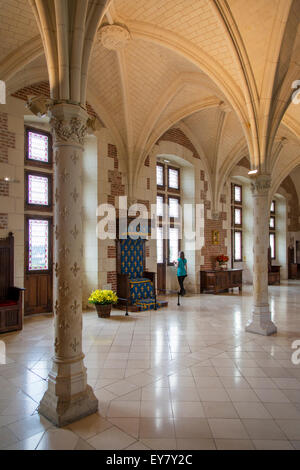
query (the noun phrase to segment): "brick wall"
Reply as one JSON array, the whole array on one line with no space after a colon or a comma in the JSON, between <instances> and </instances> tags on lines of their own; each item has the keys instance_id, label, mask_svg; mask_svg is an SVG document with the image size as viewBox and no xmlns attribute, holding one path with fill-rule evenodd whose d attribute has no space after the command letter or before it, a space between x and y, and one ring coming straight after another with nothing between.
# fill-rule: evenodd
<instances>
[{"instance_id":1,"label":"brick wall","mask_svg":"<svg viewBox=\"0 0 300 470\"><path fill-rule=\"evenodd\" d=\"M158 143L161 141L170 141L181 145L184 147L188 148L193 154L194 158L196 158L200 159L200 157L197 151L190 140L188 138L179 128L171 128L160 137L157 142Z\"/></svg>"},{"instance_id":2,"label":"brick wall","mask_svg":"<svg viewBox=\"0 0 300 470\"><path fill-rule=\"evenodd\" d=\"M47 81L42 81L37 83L23 88L18 90L10 96L26 101L27 101L29 96L39 96L41 95L45 97L50 98L50 89L49 82ZM87 102L86 105L86 109L88 113L91 117L95 117L102 123L101 119L99 117L91 105Z\"/></svg>"},{"instance_id":3,"label":"brick wall","mask_svg":"<svg viewBox=\"0 0 300 470\"><path fill-rule=\"evenodd\" d=\"M4 163L8 163L8 148L10 148L14 149L15 147L15 135L13 132L9 132L8 127L8 114L6 113L2 113L1 111L0 116L0 162Z\"/></svg>"},{"instance_id":4,"label":"brick wall","mask_svg":"<svg viewBox=\"0 0 300 470\"><path fill-rule=\"evenodd\" d=\"M5 181L0 181L0 196L3 196L8 197L9 195L9 183Z\"/></svg>"}]
</instances>

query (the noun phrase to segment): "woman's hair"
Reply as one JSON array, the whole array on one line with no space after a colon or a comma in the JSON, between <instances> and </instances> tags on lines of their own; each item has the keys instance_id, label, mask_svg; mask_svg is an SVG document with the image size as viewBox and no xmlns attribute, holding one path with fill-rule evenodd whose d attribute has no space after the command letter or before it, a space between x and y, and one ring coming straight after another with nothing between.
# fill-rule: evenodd
<instances>
[{"instance_id":1,"label":"woman's hair","mask_svg":"<svg viewBox=\"0 0 300 470\"><path fill-rule=\"evenodd\" d=\"M184 252L182 251L179 252L179 256L183 261L185 259Z\"/></svg>"}]
</instances>

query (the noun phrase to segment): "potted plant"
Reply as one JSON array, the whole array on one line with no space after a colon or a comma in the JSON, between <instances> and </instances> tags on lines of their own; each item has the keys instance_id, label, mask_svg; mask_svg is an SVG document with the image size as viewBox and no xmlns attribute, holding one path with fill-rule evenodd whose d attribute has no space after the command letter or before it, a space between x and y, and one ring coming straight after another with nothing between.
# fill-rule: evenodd
<instances>
[{"instance_id":1,"label":"potted plant","mask_svg":"<svg viewBox=\"0 0 300 470\"><path fill-rule=\"evenodd\" d=\"M97 289L91 293L88 302L95 305L98 315L98 317L109 317L111 312L112 305L117 303L118 299L117 295L111 290L101 290Z\"/></svg>"},{"instance_id":2,"label":"potted plant","mask_svg":"<svg viewBox=\"0 0 300 470\"><path fill-rule=\"evenodd\" d=\"M220 269L226 269L227 267L227 263L229 259L229 257L223 254L216 256L216 260Z\"/></svg>"}]
</instances>

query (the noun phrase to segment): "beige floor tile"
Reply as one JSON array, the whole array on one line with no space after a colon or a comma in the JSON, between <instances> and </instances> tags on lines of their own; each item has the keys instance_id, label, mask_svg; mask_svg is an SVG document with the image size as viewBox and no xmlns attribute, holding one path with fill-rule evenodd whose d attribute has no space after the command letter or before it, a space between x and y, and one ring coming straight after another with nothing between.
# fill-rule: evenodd
<instances>
[{"instance_id":1,"label":"beige floor tile","mask_svg":"<svg viewBox=\"0 0 300 470\"><path fill-rule=\"evenodd\" d=\"M134 437L130 436L122 431L116 427L111 428L87 440L88 444L98 450L121 450L126 448L137 440Z\"/></svg>"},{"instance_id":2,"label":"beige floor tile","mask_svg":"<svg viewBox=\"0 0 300 470\"><path fill-rule=\"evenodd\" d=\"M0 449L4 449L9 446L19 441L16 435L7 427L4 426L0 428Z\"/></svg>"},{"instance_id":3,"label":"beige floor tile","mask_svg":"<svg viewBox=\"0 0 300 470\"><path fill-rule=\"evenodd\" d=\"M114 394L118 396L121 396L127 394L131 392L137 388L137 386L132 384L126 380L122 380L114 383L105 387L105 389Z\"/></svg>"},{"instance_id":4,"label":"beige floor tile","mask_svg":"<svg viewBox=\"0 0 300 470\"><path fill-rule=\"evenodd\" d=\"M139 419L137 418L109 418L109 422L123 431L127 434L137 439L139 434Z\"/></svg>"},{"instance_id":5,"label":"beige floor tile","mask_svg":"<svg viewBox=\"0 0 300 470\"><path fill-rule=\"evenodd\" d=\"M277 389L277 387L273 380L269 378L251 377L247 377L247 379L250 384L252 388L257 389Z\"/></svg>"},{"instance_id":6,"label":"beige floor tile","mask_svg":"<svg viewBox=\"0 0 300 470\"><path fill-rule=\"evenodd\" d=\"M193 418L191 417L198 418L204 418L205 416L203 407L201 403L199 402L192 402L176 401L172 401L172 406L174 418Z\"/></svg>"},{"instance_id":7,"label":"beige floor tile","mask_svg":"<svg viewBox=\"0 0 300 470\"><path fill-rule=\"evenodd\" d=\"M227 392L230 397L231 401L236 402L259 402L259 398L258 397L254 391L250 389L226 389Z\"/></svg>"},{"instance_id":8,"label":"beige floor tile","mask_svg":"<svg viewBox=\"0 0 300 470\"><path fill-rule=\"evenodd\" d=\"M28 438L41 432L45 431L53 425L47 419L42 416L38 414L33 415L17 421L7 426L9 430L15 434L19 440L23 440Z\"/></svg>"},{"instance_id":9,"label":"beige floor tile","mask_svg":"<svg viewBox=\"0 0 300 470\"><path fill-rule=\"evenodd\" d=\"M274 420L252 419L243 419L242 421L251 439L266 440L271 440L275 439L281 440L285 440L286 438L285 434L281 430Z\"/></svg>"},{"instance_id":10,"label":"beige floor tile","mask_svg":"<svg viewBox=\"0 0 300 470\"><path fill-rule=\"evenodd\" d=\"M237 376L233 376L231 377L220 377L221 382L225 388L226 389L247 389L251 388L249 383L245 378Z\"/></svg>"},{"instance_id":11,"label":"beige floor tile","mask_svg":"<svg viewBox=\"0 0 300 470\"><path fill-rule=\"evenodd\" d=\"M195 366L191 367L191 371L194 377L217 377L217 373L214 367L209 366L209 367L199 365L201 366Z\"/></svg>"},{"instance_id":12,"label":"beige floor tile","mask_svg":"<svg viewBox=\"0 0 300 470\"><path fill-rule=\"evenodd\" d=\"M83 439L86 440L104 431L112 426L112 424L101 416L98 412L84 418L69 425L64 428L73 432L79 436Z\"/></svg>"},{"instance_id":13,"label":"beige floor tile","mask_svg":"<svg viewBox=\"0 0 300 470\"><path fill-rule=\"evenodd\" d=\"M78 442L79 438L76 434L68 430L54 428L50 428L43 435L36 449L37 450L74 450Z\"/></svg>"},{"instance_id":14,"label":"beige floor tile","mask_svg":"<svg viewBox=\"0 0 300 470\"><path fill-rule=\"evenodd\" d=\"M259 399L261 401L265 403L289 403L289 400L285 393L283 393L283 391L276 389L277 390L269 389L255 389L255 392Z\"/></svg>"},{"instance_id":15,"label":"beige floor tile","mask_svg":"<svg viewBox=\"0 0 300 470\"><path fill-rule=\"evenodd\" d=\"M34 435L26 439L17 442L8 447L5 448L5 450L26 450L28 451L35 450L39 443L44 433L45 432L41 432L39 433Z\"/></svg>"},{"instance_id":16,"label":"beige floor tile","mask_svg":"<svg viewBox=\"0 0 300 470\"><path fill-rule=\"evenodd\" d=\"M299 390L299 395L300 393L300 380L299 380L295 378L274 378L272 379L278 387L279 389L294 390Z\"/></svg>"},{"instance_id":17,"label":"beige floor tile","mask_svg":"<svg viewBox=\"0 0 300 470\"><path fill-rule=\"evenodd\" d=\"M108 409L107 416L110 418L118 417L119 419L120 417L127 418L138 418L140 415L140 406L141 402L139 401L129 401L113 400L110 404L109 408Z\"/></svg>"},{"instance_id":18,"label":"beige floor tile","mask_svg":"<svg viewBox=\"0 0 300 470\"><path fill-rule=\"evenodd\" d=\"M238 418L238 415L232 403L228 402L204 402L202 403L205 415L208 418Z\"/></svg>"},{"instance_id":19,"label":"beige floor tile","mask_svg":"<svg viewBox=\"0 0 300 470\"><path fill-rule=\"evenodd\" d=\"M285 403L265 403L264 405L274 419L295 419L300 420L300 409L297 409L293 404Z\"/></svg>"},{"instance_id":20,"label":"beige floor tile","mask_svg":"<svg viewBox=\"0 0 300 470\"><path fill-rule=\"evenodd\" d=\"M148 447L140 441L136 441L136 442L130 445L125 449L123 450L130 451L138 451L149 450L149 447Z\"/></svg>"},{"instance_id":21,"label":"beige floor tile","mask_svg":"<svg viewBox=\"0 0 300 470\"><path fill-rule=\"evenodd\" d=\"M255 448L251 440L243 439L215 439L216 446L218 450L254 450Z\"/></svg>"},{"instance_id":22,"label":"beige floor tile","mask_svg":"<svg viewBox=\"0 0 300 470\"><path fill-rule=\"evenodd\" d=\"M140 427L139 436L141 440L148 439L173 438L175 438L175 432L173 419L167 418L140 418Z\"/></svg>"},{"instance_id":23,"label":"beige floor tile","mask_svg":"<svg viewBox=\"0 0 300 470\"><path fill-rule=\"evenodd\" d=\"M300 440L300 420L278 419L275 420L278 425L282 430L284 432L288 439L293 440Z\"/></svg>"},{"instance_id":24,"label":"beige floor tile","mask_svg":"<svg viewBox=\"0 0 300 470\"><path fill-rule=\"evenodd\" d=\"M182 438L186 439L203 438L212 438L211 430L208 425L207 419L203 418L175 418L174 421L176 438L178 439Z\"/></svg>"},{"instance_id":25,"label":"beige floor tile","mask_svg":"<svg viewBox=\"0 0 300 470\"><path fill-rule=\"evenodd\" d=\"M148 400L146 401L142 401L141 403L140 412L140 416L144 418L162 418L167 417L172 418L173 416L172 406L170 401L158 401L160 400L152 401Z\"/></svg>"},{"instance_id":26,"label":"beige floor tile","mask_svg":"<svg viewBox=\"0 0 300 470\"><path fill-rule=\"evenodd\" d=\"M260 403L256 402L235 402L237 403L233 403L233 404L237 411L240 418L243 419L251 418L256 419L271 419L272 417L265 407Z\"/></svg>"},{"instance_id":27,"label":"beige floor tile","mask_svg":"<svg viewBox=\"0 0 300 470\"><path fill-rule=\"evenodd\" d=\"M286 440L258 440L254 439L253 442L254 445L257 450L294 450L293 446Z\"/></svg>"},{"instance_id":28,"label":"beige floor tile","mask_svg":"<svg viewBox=\"0 0 300 470\"><path fill-rule=\"evenodd\" d=\"M206 402L210 401L213 402L227 402L231 401L227 393L224 389L204 388L206 389L198 389L199 394L201 401Z\"/></svg>"},{"instance_id":29,"label":"beige floor tile","mask_svg":"<svg viewBox=\"0 0 300 470\"><path fill-rule=\"evenodd\" d=\"M221 419L209 418L208 421L213 437L217 439L250 439L242 423L239 419Z\"/></svg>"},{"instance_id":30,"label":"beige floor tile","mask_svg":"<svg viewBox=\"0 0 300 470\"><path fill-rule=\"evenodd\" d=\"M182 450L215 450L216 448L214 439L190 438L186 438L188 439L182 438L184 439L177 439L177 449Z\"/></svg>"},{"instance_id":31,"label":"beige floor tile","mask_svg":"<svg viewBox=\"0 0 300 470\"><path fill-rule=\"evenodd\" d=\"M179 384L177 388L171 388L171 397L172 401L193 401L197 402L200 401L198 391L196 386L192 387L181 387Z\"/></svg>"},{"instance_id":32,"label":"beige floor tile","mask_svg":"<svg viewBox=\"0 0 300 470\"><path fill-rule=\"evenodd\" d=\"M149 449L156 450L176 450L177 448L176 440L174 437L173 439L169 438L162 438L160 439L142 439L142 443Z\"/></svg>"},{"instance_id":33,"label":"beige floor tile","mask_svg":"<svg viewBox=\"0 0 300 470\"><path fill-rule=\"evenodd\" d=\"M213 389L211 388L220 389L224 389L223 383L219 377L195 377L195 381L198 388L201 389L206 388Z\"/></svg>"}]
</instances>

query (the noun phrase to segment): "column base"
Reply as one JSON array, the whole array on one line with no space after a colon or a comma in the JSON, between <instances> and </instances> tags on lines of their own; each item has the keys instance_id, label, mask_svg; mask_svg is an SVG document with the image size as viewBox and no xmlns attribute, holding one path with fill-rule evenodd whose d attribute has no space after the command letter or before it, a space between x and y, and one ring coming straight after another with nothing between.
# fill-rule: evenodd
<instances>
[{"instance_id":1,"label":"column base","mask_svg":"<svg viewBox=\"0 0 300 470\"><path fill-rule=\"evenodd\" d=\"M252 319L248 324L245 329L246 333L247 332L268 336L277 333L277 329L276 325L272 322L271 317L268 306L264 306L260 307L254 307L253 315Z\"/></svg>"},{"instance_id":2,"label":"column base","mask_svg":"<svg viewBox=\"0 0 300 470\"><path fill-rule=\"evenodd\" d=\"M38 412L58 427L61 427L83 418L98 411L98 401L93 392L92 388L87 385L85 392L80 393L71 397L68 399L56 396L48 390L45 393L40 403Z\"/></svg>"}]
</instances>

